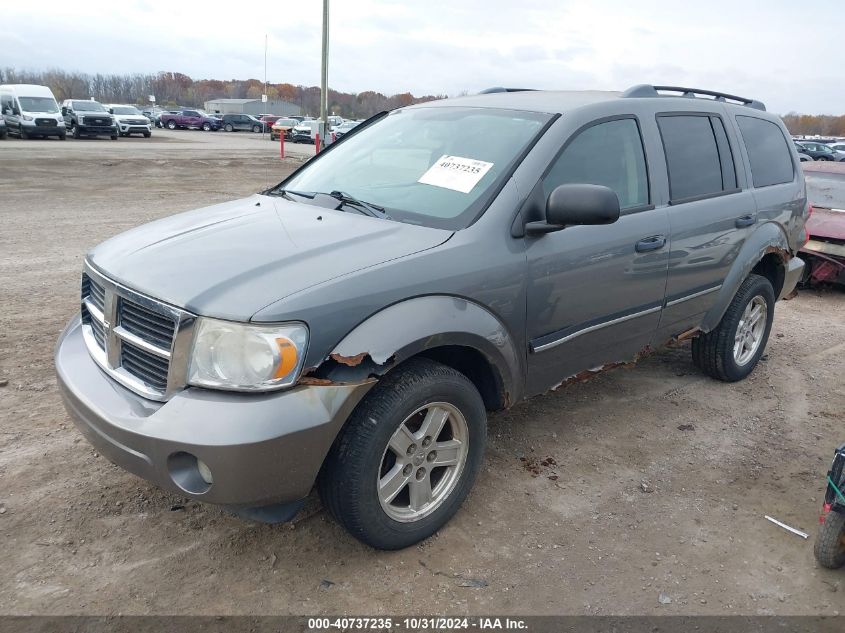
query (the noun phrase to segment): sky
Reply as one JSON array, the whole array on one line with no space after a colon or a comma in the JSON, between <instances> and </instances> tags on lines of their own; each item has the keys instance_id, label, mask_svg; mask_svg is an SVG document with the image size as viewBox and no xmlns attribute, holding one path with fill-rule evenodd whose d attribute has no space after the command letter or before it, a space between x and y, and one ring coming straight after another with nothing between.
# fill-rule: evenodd
<instances>
[{"instance_id":1,"label":"sky","mask_svg":"<svg viewBox=\"0 0 845 633\"><path fill-rule=\"evenodd\" d=\"M329 86L340 91L455 95L495 86L559 89L621 90L639 83L688 86L726 92L764 101L769 110L780 113L845 114L845 74L834 26L845 25L845 0L744 0L693 2L686 0L331 0ZM94 3L42 0L35 4L1 0L0 67L35 70L57 68L94 73L152 73L164 70L182 72L195 79L264 79L264 43L268 41L267 80L319 86L322 0L240 3L228 1L127 0ZM829 28L828 45L822 49L799 35Z\"/></svg>"}]
</instances>

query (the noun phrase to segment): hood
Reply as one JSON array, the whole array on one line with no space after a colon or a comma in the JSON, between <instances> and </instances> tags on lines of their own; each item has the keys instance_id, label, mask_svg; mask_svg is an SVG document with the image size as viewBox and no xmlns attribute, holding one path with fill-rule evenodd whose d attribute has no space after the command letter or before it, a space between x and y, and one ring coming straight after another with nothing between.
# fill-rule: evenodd
<instances>
[{"instance_id":1,"label":"hood","mask_svg":"<svg viewBox=\"0 0 845 633\"><path fill-rule=\"evenodd\" d=\"M248 198L188 212L151 223L119 235L94 248L87 256L91 264L107 276L137 291L200 315L245 321L265 306L320 283L372 266L437 246L450 238L452 231L418 226L300 203L263 195L255 195Z\"/></svg>"}]
</instances>

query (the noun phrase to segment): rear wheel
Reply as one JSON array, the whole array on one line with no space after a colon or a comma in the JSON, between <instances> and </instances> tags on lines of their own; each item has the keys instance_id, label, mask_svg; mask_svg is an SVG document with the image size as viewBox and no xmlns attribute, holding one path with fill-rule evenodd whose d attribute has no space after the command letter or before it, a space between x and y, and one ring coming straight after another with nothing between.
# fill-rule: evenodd
<instances>
[{"instance_id":1,"label":"rear wheel","mask_svg":"<svg viewBox=\"0 0 845 633\"><path fill-rule=\"evenodd\" d=\"M253 133L257 133L261 132L261 126L257 125L254 125L252 129Z\"/></svg>"},{"instance_id":2,"label":"rear wheel","mask_svg":"<svg viewBox=\"0 0 845 633\"><path fill-rule=\"evenodd\" d=\"M456 513L472 486L482 461L486 435L486 413L479 392L464 375L451 368L427 359L411 359L384 377L357 407L330 451L318 480L318 488L324 504L343 527L358 539L375 548L392 550L404 548L432 535Z\"/></svg>"},{"instance_id":3,"label":"rear wheel","mask_svg":"<svg viewBox=\"0 0 845 633\"><path fill-rule=\"evenodd\" d=\"M177 126L175 121L173 120L171 120L167 122L167 128L171 130L175 130Z\"/></svg>"},{"instance_id":4,"label":"rear wheel","mask_svg":"<svg viewBox=\"0 0 845 633\"><path fill-rule=\"evenodd\" d=\"M224 128L225 131L228 132L233 132L234 130L233 125L231 124L226 124Z\"/></svg>"},{"instance_id":5,"label":"rear wheel","mask_svg":"<svg viewBox=\"0 0 845 633\"><path fill-rule=\"evenodd\" d=\"M211 129L211 125L208 123L206 122L202 124L201 129L204 131L210 131Z\"/></svg>"},{"instance_id":6,"label":"rear wheel","mask_svg":"<svg viewBox=\"0 0 845 633\"><path fill-rule=\"evenodd\" d=\"M692 354L694 363L711 377L728 382L738 381L749 375L764 352L771 328L774 312L775 295L770 281L763 276L751 274L741 285L719 324L713 331L692 340Z\"/></svg>"},{"instance_id":7,"label":"rear wheel","mask_svg":"<svg viewBox=\"0 0 845 633\"><path fill-rule=\"evenodd\" d=\"M842 567L845 562L845 515L838 512L829 512L824 518L824 522L820 527L814 548L814 554L819 564L825 568L834 569Z\"/></svg>"}]
</instances>

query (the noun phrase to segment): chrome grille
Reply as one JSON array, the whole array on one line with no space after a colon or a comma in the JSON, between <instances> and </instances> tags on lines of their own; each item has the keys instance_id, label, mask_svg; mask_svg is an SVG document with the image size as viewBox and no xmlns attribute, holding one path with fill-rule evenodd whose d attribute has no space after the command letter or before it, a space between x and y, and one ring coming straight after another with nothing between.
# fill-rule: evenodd
<instances>
[{"instance_id":1,"label":"chrome grille","mask_svg":"<svg viewBox=\"0 0 845 633\"><path fill-rule=\"evenodd\" d=\"M187 349L195 317L188 313L135 292L103 276L86 263L81 285L81 316L84 337L90 354L98 364L118 382L144 396L156 400L164 400L185 385Z\"/></svg>"},{"instance_id":2,"label":"chrome grille","mask_svg":"<svg viewBox=\"0 0 845 633\"><path fill-rule=\"evenodd\" d=\"M164 350L169 350L175 333L175 322L170 317L164 316L137 304L120 298L118 314L119 324L128 331L160 347Z\"/></svg>"}]
</instances>

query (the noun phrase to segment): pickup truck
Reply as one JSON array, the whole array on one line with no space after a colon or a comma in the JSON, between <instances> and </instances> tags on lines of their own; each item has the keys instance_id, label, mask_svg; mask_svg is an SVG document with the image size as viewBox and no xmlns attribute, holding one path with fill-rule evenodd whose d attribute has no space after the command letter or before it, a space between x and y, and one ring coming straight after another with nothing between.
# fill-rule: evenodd
<instances>
[{"instance_id":1,"label":"pickup truck","mask_svg":"<svg viewBox=\"0 0 845 633\"><path fill-rule=\"evenodd\" d=\"M178 128L189 129L201 129L204 131L215 131L222 128L222 121L200 110L185 109L174 113L162 113L160 119L162 127L166 127L172 131Z\"/></svg>"}]
</instances>

